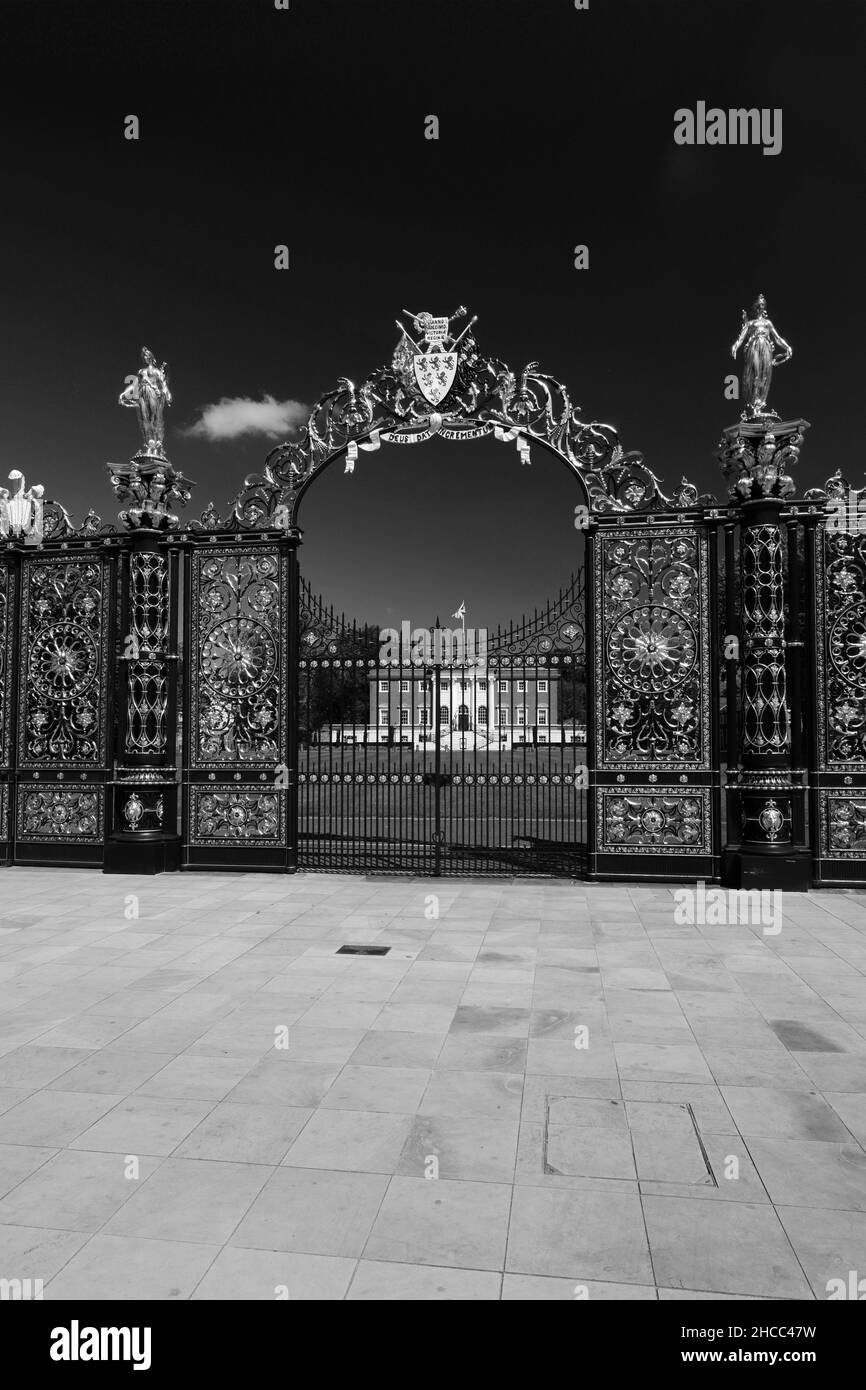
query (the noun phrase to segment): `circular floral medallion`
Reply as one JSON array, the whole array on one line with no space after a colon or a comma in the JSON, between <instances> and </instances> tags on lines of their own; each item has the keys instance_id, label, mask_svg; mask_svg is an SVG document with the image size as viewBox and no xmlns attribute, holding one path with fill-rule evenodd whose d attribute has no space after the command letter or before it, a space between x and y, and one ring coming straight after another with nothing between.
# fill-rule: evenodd
<instances>
[{"instance_id":1,"label":"circular floral medallion","mask_svg":"<svg viewBox=\"0 0 866 1390\"><path fill-rule=\"evenodd\" d=\"M866 603L859 601L849 605L838 614L830 629L828 647L830 658L839 674L845 681L855 681L861 687L866 673Z\"/></svg>"},{"instance_id":2,"label":"circular floral medallion","mask_svg":"<svg viewBox=\"0 0 866 1390\"><path fill-rule=\"evenodd\" d=\"M31 682L38 696L47 700L64 701L80 695L92 684L97 671L98 657L96 642L88 631L72 621L60 621L38 634L31 649L29 674Z\"/></svg>"},{"instance_id":3,"label":"circular floral medallion","mask_svg":"<svg viewBox=\"0 0 866 1390\"><path fill-rule=\"evenodd\" d=\"M272 675L276 664L276 650L273 638L261 624L245 618L234 618L221 623L209 633L203 644L200 661L203 678L213 690L226 697L235 698L248 695L263 688Z\"/></svg>"},{"instance_id":4,"label":"circular floral medallion","mask_svg":"<svg viewBox=\"0 0 866 1390\"><path fill-rule=\"evenodd\" d=\"M654 605L635 608L624 614L610 633L608 647L609 663L622 686L647 694L668 690L683 681L695 666L697 647L694 631L684 618L669 608Z\"/></svg>"}]
</instances>

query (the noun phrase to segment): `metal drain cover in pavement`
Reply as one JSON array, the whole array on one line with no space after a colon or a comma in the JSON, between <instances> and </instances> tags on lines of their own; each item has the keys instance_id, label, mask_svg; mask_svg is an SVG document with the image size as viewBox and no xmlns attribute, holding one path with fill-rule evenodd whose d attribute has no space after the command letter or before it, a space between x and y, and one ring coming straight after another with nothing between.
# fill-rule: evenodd
<instances>
[{"instance_id":1,"label":"metal drain cover in pavement","mask_svg":"<svg viewBox=\"0 0 866 1390\"><path fill-rule=\"evenodd\" d=\"M549 1096L543 1158L543 1172L565 1176L641 1180L646 1182L701 1186L717 1186L690 1105L664 1102L636 1102Z\"/></svg>"},{"instance_id":2,"label":"metal drain cover in pavement","mask_svg":"<svg viewBox=\"0 0 866 1390\"><path fill-rule=\"evenodd\" d=\"M362 945L345 944L338 949L336 954L366 955L375 956L383 956L389 952L391 948L386 946Z\"/></svg>"}]
</instances>

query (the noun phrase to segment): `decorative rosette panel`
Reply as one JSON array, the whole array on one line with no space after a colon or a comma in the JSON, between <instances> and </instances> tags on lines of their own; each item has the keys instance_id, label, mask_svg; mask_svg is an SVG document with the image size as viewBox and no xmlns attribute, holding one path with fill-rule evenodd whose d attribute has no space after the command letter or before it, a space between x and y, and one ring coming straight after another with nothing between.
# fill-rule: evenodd
<instances>
[{"instance_id":1,"label":"decorative rosette panel","mask_svg":"<svg viewBox=\"0 0 866 1390\"><path fill-rule=\"evenodd\" d=\"M203 769L236 765L250 769L272 769L283 760L287 721L286 580L285 564L278 551L259 547L250 552L208 549L192 554L192 581L190 690L190 760L192 768Z\"/></svg>"},{"instance_id":2,"label":"decorative rosette panel","mask_svg":"<svg viewBox=\"0 0 866 1390\"><path fill-rule=\"evenodd\" d=\"M706 540L694 527L666 526L598 534L599 555L595 566L596 606L596 689L601 696L597 720L597 759L599 768L646 769L648 764L662 770L708 769L710 765L709 598Z\"/></svg>"},{"instance_id":3,"label":"decorative rosette panel","mask_svg":"<svg viewBox=\"0 0 866 1390\"><path fill-rule=\"evenodd\" d=\"M19 767L40 768L60 763L63 767L93 768L105 766L107 727L106 699L109 563L95 558L70 560L68 556L28 556L23 566L21 664L19 702Z\"/></svg>"},{"instance_id":4,"label":"decorative rosette panel","mask_svg":"<svg viewBox=\"0 0 866 1390\"><path fill-rule=\"evenodd\" d=\"M819 708L825 713L820 727L821 763L827 768L849 768L859 764L858 771L866 771L866 535L828 530L819 539L819 590L823 590L825 649L819 668Z\"/></svg>"},{"instance_id":5,"label":"decorative rosette panel","mask_svg":"<svg viewBox=\"0 0 866 1390\"><path fill-rule=\"evenodd\" d=\"M817 792L821 853L825 858L819 865L819 877L826 881L856 882L866 862L866 489L851 488L839 473L827 483L826 496L831 505L831 515L816 531L817 704L818 786ZM845 861L844 869L832 867L832 861Z\"/></svg>"}]
</instances>

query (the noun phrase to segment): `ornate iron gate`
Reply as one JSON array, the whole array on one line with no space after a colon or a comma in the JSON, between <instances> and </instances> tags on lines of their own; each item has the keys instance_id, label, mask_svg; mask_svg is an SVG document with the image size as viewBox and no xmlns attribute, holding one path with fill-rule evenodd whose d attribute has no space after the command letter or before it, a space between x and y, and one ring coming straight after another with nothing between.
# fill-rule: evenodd
<instances>
[{"instance_id":1,"label":"ornate iron gate","mask_svg":"<svg viewBox=\"0 0 866 1390\"><path fill-rule=\"evenodd\" d=\"M586 713L584 591L581 575L542 616L494 634L480 659L451 655L457 634L434 628L430 635L431 652L440 652L441 660L414 660L405 649L395 659L382 659L379 630L345 624L302 588L299 702L299 864L307 868L447 874L581 874L586 864Z\"/></svg>"},{"instance_id":2,"label":"ornate iron gate","mask_svg":"<svg viewBox=\"0 0 866 1390\"><path fill-rule=\"evenodd\" d=\"M13 765L15 688L12 674L15 668L18 573L11 554L7 551L0 560L0 864L10 861L13 840L12 813L14 787L13 783L14 775Z\"/></svg>"},{"instance_id":3,"label":"ornate iron gate","mask_svg":"<svg viewBox=\"0 0 866 1390\"><path fill-rule=\"evenodd\" d=\"M187 611L183 757L185 867L285 868L294 866L294 847L290 832L292 804L289 641L294 612L288 599L295 562L284 536L238 537L203 535L195 539L187 558L185 587Z\"/></svg>"},{"instance_id":4,"label":"ornate iron gate","mask_svg":"<svg viewBox=\"0 0 866 1390\"><path fill-rule=\"evenodd\" d=\"M594 790L591 874L602 877L635 878L718 877L720 851L717 716L716 558L714 533L701 518L660 516L628 523L622 518L602 518L592 536L594 697L590 705L591 766Z\"/></svg>"},{"instance_id":5,"label":"ornate iron gate","mask_svg":"<svg viewBox=\"0 0 866 1390\"><path fill-rule=\"evenodd\" d=\"M831 507L830 516L814 515L807 530L807 560L811 562L811 611L815 613L814 648L816 656L813 693L815 717L812 745L811 802L813 825L812 844L815 882L850 886L866 882L866 489L851 489L838 473L827 485L825 496Z\"/></svg>"},{"instance_id":6,"label":"ornate iron gate","mask_svg":"<svg viewBox=\"0 0 866 1390\"><path fill-rule=\"evenodd\" d=\"M15 858L18 863L102 865L106 820L106 785L111 775L113 712L113 629L116 562L112 553L85 545L50 554L22 553L18 660Z\"/></svg>"},{"instance_id":7,"label":"ornate iron gate","mask_svg":"<svg viewBox=\"0 0 866 1390\"><path fill-rule=\"evenodd\" d=\"M185 528L171 507L190 498L192 485L165 457L163 412L171 401L165 369L148 350L120 402L137 407L143 445L127 464L108 466L122 510L114 527L90 512L78 530L40 486L0 492L0 850L6 863L102 865L106 872L154 873L177 867L394 869L437 874L554 873L602 878L720 878L732 887L866 883L866 489L851 489L839 475L797 500L792 476L809 422L767 409L770 337L790 356L758 300L733 349L746 351L742 417L724 431L718 454L728 489L723 504L684 481L669 497L639 453L625 451L612 425L582 420L564 385L529 361L520 372L482 353L463 306L452 316L410 315L389 363L356 384L344 377L322 396L295 437L271 450L261 474L248 475L225 518L211 504ZM433 437L458 441L490 436L526 465L534 446L558 457L581 489L574 524L587 535L586 574L540 616L496 634L480 651L437 650L442 629L431 632L431 652L383 654L380 633L347 625L300 587L298 505L318 477L339 459L348 473L383 446L414 447ZM727 718L725 765L720 757L719 676L723 659ZM725 554L724 644L718 607L718 535ZM721 853L720 777L726 774L727 842Z\"/></svg>"}]
</instances>

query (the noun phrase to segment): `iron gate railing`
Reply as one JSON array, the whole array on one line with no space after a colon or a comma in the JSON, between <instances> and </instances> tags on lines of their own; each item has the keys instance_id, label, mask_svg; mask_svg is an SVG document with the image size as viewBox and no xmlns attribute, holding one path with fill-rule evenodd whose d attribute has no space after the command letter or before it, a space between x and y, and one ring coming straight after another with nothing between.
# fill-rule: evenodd
<instances>
[{"instance_id":1,"label":"iron gate railing","mask_svg":"<svg viewBox=\"0 0 866 1390\"><path fill-rule=\"evenodd\" d=\"M545 612L528 622L497 632L476 659L416 663L407 658L382 660L378 631L339 621L303 586L299 683L298 813L300 866L319 869L442 874L580 874L585 870L587 797L584 590L581 575ZM441 628L431 631L431 646L440 645Z\"/></svg>"},{"instance_id":2,"label":"iron gate railing","mask_svg":"<svg viewBox=\"0 0 866 1390\"><path fill-rule=\"evenodd\" d=\"M395 666L360 660L301 661L300 708L309 712L299 749L299 861L305 867L445 874L551 873L576 875L584 871L586 851L585 717L557 716L557 703L572 702L584 688L581 669L538 659L531 662L494 657L489 665Z\"/></svg>"}]
</instances>

